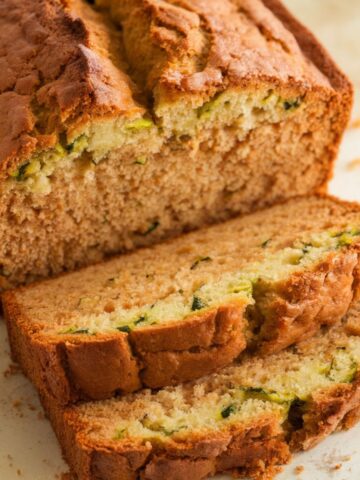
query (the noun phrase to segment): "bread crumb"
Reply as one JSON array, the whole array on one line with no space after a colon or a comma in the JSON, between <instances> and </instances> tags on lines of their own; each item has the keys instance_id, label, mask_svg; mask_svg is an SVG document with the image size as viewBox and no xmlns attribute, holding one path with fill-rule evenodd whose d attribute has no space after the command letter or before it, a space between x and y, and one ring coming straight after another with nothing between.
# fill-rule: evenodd
<instances>
[{"instance_id":1,"label":"bread crumb","mask_svg":"<svg viewBox=\"0 0 360 480\"><path fill-rule=\"evenodd\" d=\"M329 473L337 471L343 468L343 464L352 460L352 455L340 455L335 449L328 453L323 455L321 463L317 464L317 467L322 470L326 471Z\"/></svg>"},{"instance_id":2,"label":"bread crumb","mask_svg":"<svg viewBox=\"0 0 360 480\"><path fill-rule=\"evenodd\" d=\"M22 475L22 471L19 469L17 469L17 475L20 476Z\"/></svg>"},{"instance_id":3,"label":"bread crumb","mask_svg":"<svg viewBox=\"0 0 360 480\"><path fill-rule=\"evenodd\" d=\"M19 365L15 364L10 364L7 369L3 372L3 376L6 378L8 378L11 376L21 373L21 369Z\"/></svg>"},{"instance_id":4,"label":"bread crumb","mask_svg":"<svg viewBox=\"0 0 360 480\"><path fill-rule=\"evenodd\" d=\"M356 118L358 119L354 119L350 124L349 128L352 129L360 128L360 118Z\"/></svg>"},{"instance_id":5,"label":"bread crumb","mask_svg":"<svg viewBox=\"0 0 360 480\"><path fill-rule=\"evenodd\" d=\"M357 158L352 160L347 164L346 169L351 171L355 169L360 167L360 158Z\"/></svg>"},{"instance_id":6,"label":"bread crumb","mask_svg":"<svg viewBox=\"0 0 360 480\"><path fill-rule=\"evenodd\" d=\"M21 409L23 405L23 403L19 398L18 400L14 400L12 403L12 405L16 412L16 415L21 418L24 416L24 415Z\"/></svg>"},{"instance_id":7,"label":"bread crumb","mask_svg":"<svg viewBox=\"0 0 360 480\"><path fill-rule=\"evenodd\" d=\"M305 468L304 470L304 466L300 465L296 467L295 470L294 469L296 475L299 475L304 472Z\"/></svg>"},{"instance_id":8,"label":"bread crumb","mask_svg":"<svg viewBox=\"0 0 360 480\"><path fill-rule=\"evenodd\" d=\"M7 454L8 464L11 469L13 466L13 457L9 454Z\"/></svg>"}]
</instances>

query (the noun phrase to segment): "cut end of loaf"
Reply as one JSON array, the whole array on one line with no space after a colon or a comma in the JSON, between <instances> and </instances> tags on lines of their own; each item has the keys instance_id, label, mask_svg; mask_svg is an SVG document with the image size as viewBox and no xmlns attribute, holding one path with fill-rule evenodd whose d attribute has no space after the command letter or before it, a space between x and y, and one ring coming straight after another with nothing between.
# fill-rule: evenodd
<instances>
[{"instance_id":1,"label":"cut end of loaf","mask_svg":"<svg viewBox=\"0 0 360 480\"><path fill-rule=\"evenodd\" d=\"M170 141L174 143L173 148L182 148L186 145L196 150L200 145L209 141L215 132L224 129L232 129L238 142L242 142L252 130L266 124L278 123L287 119L298 110L306 107L306 98L294 97L284 98L271 88L263 91L258 90L247 93L242 90L230 90L218 94L213 98L207 101L200 97L190 102L181 100L160 105L152 116L144 117L106 119L85 125L77 132L72 132L68 137L60 136L59 141L52 149L36 152L32 157L9 172L8 188L15 188L36 194L48 195L51 191L51 180L59 169L67 171L69 176L75 176L84 171L93 169L112 152L126 148L133 150L134 164L139 165L151 161L154 155L159 153L165 144Z\"/></svg>"},{"instance_id":2,"label":"cut end of loaf","mask_svg":"<svg viewBox=\"0 0 360 480\"><path fill-rule=\"evenodd\" d=\"M351 106L351 86L313 37L276 2L265 1L243 2L227 1L193 2L113 1L88 4L82 0L31 5L32 24L27 26L29 3L25 0L4 0L0 16L4 61L9 66L0 95L0 111L6 120L0 130L0 175L3 180L0 190L0 231L4 232L0 245L0 288L4 289L95 263L109 255L156 243L163 239L297 196L322 190L331 175L332 165ZM29 48L34 54L27 62L14 62L12 56L15 49ZM19 19L18 28L13 28L13 11Z\"/></svg>"},{"instance_id":3,"label":"cut end of loaf","mask_svg":"<svg viewBox=\"0 0 360 480\"><path fill-rule=\"evenodd\" d=\"M332 255L339 255L348 248L360 241L360 229L355 227L347 227L339 231L331 231L316 233L297 241L291 246L272 253L266 252L271 239L267 239L258 246L263 249L261 261L247 262L240 271L224 271L221 275L213 273L213 281L200 280L197 274L204 263L210 263L220 261L216 256L200 256L191 265L187 276L183 277L183 282L175 282L168 287L170 294L154 301L150 304L143 304L144 298L140 297L133 307L123 308L130 301L124 298L123 306L116 307L114 302L109 301L104 312L97 314L91 313L100 298L97 291L92 296L80 297L77 311L71 316L62 320L60 325L44 325L43 334L84 334L91 335L118 331L128 333L138 329L164 325L186 320L220 306L235 304L252 305L263 296L265 291L275 292L278 284L285 283L293 275L315 270ZM117 291L122 281L121 275L107 278L105 288L109 291Z\"/></svg>"}]
</instances>

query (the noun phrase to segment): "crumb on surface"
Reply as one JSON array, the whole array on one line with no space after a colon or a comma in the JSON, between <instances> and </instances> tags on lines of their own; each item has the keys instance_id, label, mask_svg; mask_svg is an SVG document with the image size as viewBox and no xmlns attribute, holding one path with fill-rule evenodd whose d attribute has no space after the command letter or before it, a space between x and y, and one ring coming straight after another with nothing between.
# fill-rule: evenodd
<instances>
[{"instance_id":1,"label":"crumb on surface","mask_svg":"<svg viewBox=\"0 0 360 480\"><path fill-rule=\"evenodd\" d=\"M357 118L353 120L350 124L350 128L353 129L360 128L360 118Z\"/></svg>"},{"instance_id":2,"label":"crumb on surface","mask_svg":"<svg viewBox=\"0 0 360 480\"><path fill-rule=\"evenodd\" d=\"M360 158L356 158L348 162L347 166L346 164L346 169L350 171L360 167Z\"/></svg>"},{"instance_id":3,"label":"crumb on surface","mask_svg":"<svg viewBox=\"0 0 360 480\"><path fill-rule=\"evenodd\" d=\"M300 465L296 467L295 470L294 469L296 475L299 475L304 472L305 468L304 470L304 466Z\"/></svg>"}]
</instances>

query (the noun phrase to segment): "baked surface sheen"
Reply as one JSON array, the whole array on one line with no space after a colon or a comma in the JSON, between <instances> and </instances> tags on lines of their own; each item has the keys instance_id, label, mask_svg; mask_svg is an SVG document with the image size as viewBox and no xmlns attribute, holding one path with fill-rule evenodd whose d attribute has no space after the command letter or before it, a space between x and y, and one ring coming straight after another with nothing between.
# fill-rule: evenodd
<instances>
[{"instance_id":1,"label":"baked surface sheen","mask_svg":"<svg viewBox=\"0 0 360 480\"><path fill-rule=\"evenodd\" d=\"M188 234L154 247L140 250L85 269L3 294L3 302L13 354L39 389L46 389L59 402L66 404L82 399L103 399L118 393L132 392L144 386L156 388L198 378L228 364L246 349L266 356L312 336L322 327L337 324L358 295L360 227L359 206L324 196L314 196L291 200L281 205Z\"/></svg>"},{"instance_id":2,"label":"baked surface sheen","mask_svg":"<svg viewBox=\"0 0 360 480\"><path fill-rule=\"evenodd\" d=\"M350 312L351 333L346 322L290 349L264 359L258 358L245 359L220 372L196 382L155 392L145 391L120 399L88 403L65 409L59 408L47 395L42 395L43 404L49 415L69 464L80 480L110 479L175 480L200 480L221 472L259 480L272 479L284 463L288 463L292 452L310 449L336 430L350 428L359 418L360 391L359 376L360 347L358 306ZM354 334L355 323L358 330Z\"/></svg>"},{"instance_id":3,"label":"baked surface sheen","mask_svg":"<svg viewBox=\"0 0 360 480\"><path fill-rule=\"evenodd\" d=\"M323 188L329 177L341 135L349 115L352 93L350 84L311 34L294 20L277 0L172 1L150 0L93 2L92 6L81 0L4 0L0 6L0 60L3 72L0 83L0 175L0 248L1 284L3 288L93 263L110 254L157 242L162 239L268 205L293 195L304 194Z\"/></svg>"}]
</instances>

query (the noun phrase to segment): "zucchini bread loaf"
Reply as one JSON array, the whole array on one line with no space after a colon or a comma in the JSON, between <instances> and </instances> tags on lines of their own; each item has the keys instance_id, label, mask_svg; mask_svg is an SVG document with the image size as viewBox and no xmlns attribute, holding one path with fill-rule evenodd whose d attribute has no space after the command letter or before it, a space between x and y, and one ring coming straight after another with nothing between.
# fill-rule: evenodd
<instances>
[{"instance_id":1,"label":"zucchini bread loaf","mask_svg":"<svg viewBox=\"0 0 360 480\"><path fill-rule=\"evenodd\" d=\"M0 66L0 278L2 288L93 263L110 254L142 245L267 205L294 195L309 193L323 188L328 180L341 136L348 118L352 99L351 86L313 36L292 17L277 0L123 0L87 2L80 0L2 0L0 4Z\"/></svg>"},{"instance_id":2,"label":"zucchini bread loaf","mask_svg":"<svg viewBox=\"0 0 360 480\"><path fill-rule=\"evenodd\" d=\"M350 427L359 419L360 403L360 337L349 334L344 325L289 349L264 359L250 358L194 383L164 389L153 393L148 390L124 398L83 404L63 409L42 393L43 404L51 420L67 460L79 480L202 480L218 472L232 473L236 476L262 480L272 479L280 466L288 461L292 452L309 449L336 430ZM355 310L354 314L359 325L359 313Z\"/></svg>"},{"instance_id":3,"label":"zucchini bread loaf","mask_svg":"<svg viewBox=\"0 0 360 480\"><path fill-rule=\"evenodd\" d=\"M145 386L156 388L198 378L228 364L247 348L262 355L278 351L316 333L322 326L336 323L344 316L353 300L358 294L360 230L360 207L328 197L314 196L294 199L262 211L197 231L159 245L139 250L104 263L56 278L3 293L3 303L13 355L39 389L46 390L59 402L65 404L81 399L102 399L121 392L130 392Z\"/></svg>"}]
</instances>

